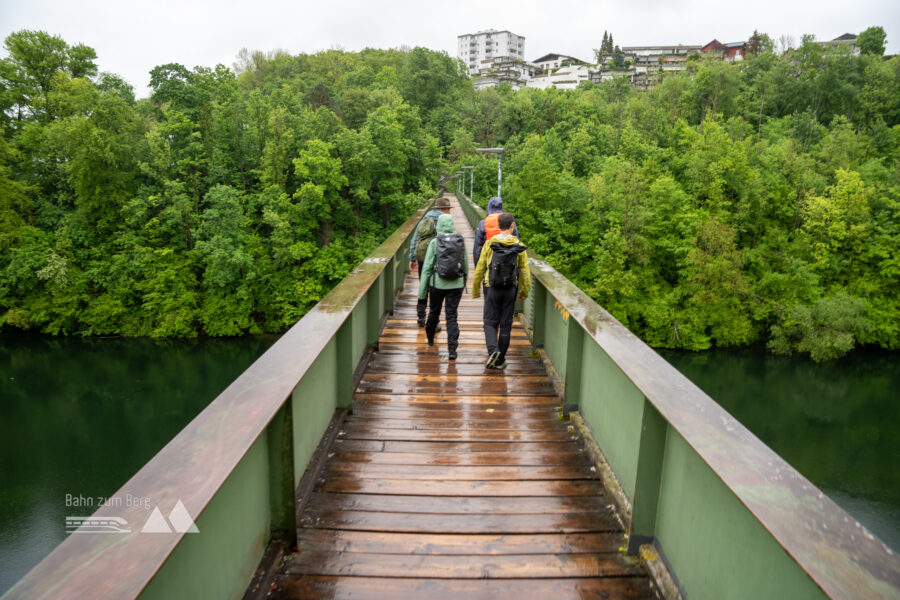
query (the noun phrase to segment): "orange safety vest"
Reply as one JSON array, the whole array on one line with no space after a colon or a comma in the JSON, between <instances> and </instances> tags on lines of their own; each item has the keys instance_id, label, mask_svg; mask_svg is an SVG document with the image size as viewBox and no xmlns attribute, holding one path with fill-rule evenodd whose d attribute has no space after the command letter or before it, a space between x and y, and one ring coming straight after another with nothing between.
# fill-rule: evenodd
<instances>
[{"instance_id":1,"label":"orange safety vest","mask_svg":"<svg viewBox=\"0 0 900 600\"><path fill-rule=\"evenodd\" d=\"M487 216L484 220L485 241L489 240L493 237L500 234L500 228L499 230L498 220L500 213L494 213Z\"/></svg>"}]
</instances>

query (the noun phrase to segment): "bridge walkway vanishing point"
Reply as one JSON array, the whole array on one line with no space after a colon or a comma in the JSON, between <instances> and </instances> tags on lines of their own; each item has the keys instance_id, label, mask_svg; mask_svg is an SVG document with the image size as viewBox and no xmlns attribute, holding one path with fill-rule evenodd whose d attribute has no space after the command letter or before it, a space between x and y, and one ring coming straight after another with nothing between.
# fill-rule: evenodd
<instances>
[{"instance_id":1,"label":"bridge walkway vanishing point","mask_svg":"<svg viewBox=\"0 0 900 600\"><path fill-rule=\"evenodd\" d=\"M650 580L636 559L625 554L626 538L580 439L557 416L558 397L540 360L530 356L530 343L520 323L515 322L506 371L487 370L482 321L482 301L465 292L459 309L460 341L457 361L448 361L445 327L431 348L416 321L417 273L410 273L353 398L352 414L343 423L309 499L298 516L298 549L284 558L272 581L266 583L270 598L549 597L656 598ZM471 252L474 234L455 198L452 211L457 230L465 236L472 276Z\"/></svg>"}]
</instances>

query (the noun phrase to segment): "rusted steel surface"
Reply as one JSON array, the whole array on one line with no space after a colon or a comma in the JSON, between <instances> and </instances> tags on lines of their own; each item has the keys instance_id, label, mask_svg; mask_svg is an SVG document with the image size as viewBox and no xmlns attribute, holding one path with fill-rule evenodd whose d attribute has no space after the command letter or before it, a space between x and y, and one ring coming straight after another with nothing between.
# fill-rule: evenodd
<instances>
[{"instance_id":1,"label":"rusted steel surface","mask_svg":"<svg viewBox=\"0 0 900 600\"><path fill-rule=\"evenodd\" d=\"M167 515L180 499L191 516L197 518L269 423L309 368L387 265L386 259L362 263L223 392L118 491L113 497L151 498L151 503ZM132 598L140 594L185 534L141 535L140 529L150 516L152 508L143 506L99 508L93 517L113 516L125 518L131 526L131 532L112 535L85 533L70 536L35 567L9 592L8 598ZM430 203L409 219L374 251L371 257L379 259L392 257L414 229Z\"/></svg>"},{"instance_id":2,"label":"rusted steel surface","mask_svg":"<svg viewBox=\"0 0 900 600\"><path fill-rule=\"evenodd\" d=\"M303 598L510 597L562 597L654 598L649 581L635 559L624 554L625 535L581 442L553 408L560 402L539 360L529 356L529 343L520 325L515 325L506 371L486 371L481 302L465 294L459 310L460 342L456 361L448 360L446 330L438 334L433 347L426 346L425 332L416 326L416 274L411 274L354 394L352 414L342 428L307 506L298 514L298 551L287 558L274 582L271 598ZM457 207L452 214L470 249L473 233Z\"/></svg>"},{"instance_id":3,"label":"rusted steel surface","mask_svg":"<svg viewBox=\"0 0 900 600\"><path fill-rule=\"evenodd\" d=\"M576 322L586 331L663 416L782 546L827 594L836 598L882 598L887 584L900 596L900 558L702 391L573 284L540 258L530 258L531 273L568 312L570 323Z\"/></svg>"}]
</instances>

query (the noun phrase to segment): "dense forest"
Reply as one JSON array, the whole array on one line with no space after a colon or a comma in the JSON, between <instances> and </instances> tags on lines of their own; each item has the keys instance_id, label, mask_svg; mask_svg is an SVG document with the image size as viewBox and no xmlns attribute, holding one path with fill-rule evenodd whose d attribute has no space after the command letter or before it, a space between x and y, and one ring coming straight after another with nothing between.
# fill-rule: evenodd
<instances>
[{"instance_id":1,"label":"dense forest","mask_svg":"<svg viewBox=\"0 0 900 600\"><path fill-rule=\"evenodd\" d=\"M6 38L7 57L0 61L0 326L89 335L194 336L283 330L303 314L431 193L439 175L475 164L475 200L483 205L496 191L496 158L476 155L476 146L504 146L504 203L515 214L524 241L652 346L695 349L763 343L777 353L805 352L820 360L838 357L858 344L900 348L900 57L884 58L877 48L857 56L804 39L799 47L777 52L767 36L755 36L754 52L738 64L692 59L687 72L664 77L649 91L634 91L624 77L570 91L497 88L476 92L459 61L425 48L306 54L241 52L233 69L161 65L151 72L151 97L136 101L131 86L114 75L97 72L94 50L39 32L21 31Z\"/></svg>"},{"instance_id":2,"label":"dense forest","mask_svg":"<svg viewBox=\"0 0 900 600\"><path fill-rule=\"evenodd\" d=\"M423 76L456 77L456 61L426 50L402 51L327 52L312 56L242 52L236 70L163 64L150 72L151 97L136 101L131 87L118 76L97 72L94 50L39 32L21 31L6 38L7 57L0 63L0 97L3 135L0 162L0 325L60 334L151 336L231 335L285 330L322 297L430 196L440 173L439 142L422 127L423 99L408 103Z\"/></svg>"}]
</instances>

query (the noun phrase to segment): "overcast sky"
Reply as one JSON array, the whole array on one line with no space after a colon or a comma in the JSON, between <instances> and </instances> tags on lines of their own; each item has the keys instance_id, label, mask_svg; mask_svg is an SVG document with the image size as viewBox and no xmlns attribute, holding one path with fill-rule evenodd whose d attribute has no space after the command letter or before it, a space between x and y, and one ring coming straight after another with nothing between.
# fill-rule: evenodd
<instances>
[{"instance_id":1,"label":"overcast sky","mask_svg":"<svg viewBox=\"0 0 900 600\"><path fill-rule=\"evenodd\" d=\"M488 29L508 30L526 37L525 56L529 61L552 51L591 61L592 49L599 47L604 29L613 33L615 43L622 46L657 44L703 44L715 38L722 42L745 41L755 28L777 40L784 34L797 40L806 32L828 41L846 32L857 33L872 25L882 25L888 34L887 53L900 53L900 0L757 0L753 1L665 0L523 0L512 2L460 0L456 2L433 3L422 0L294 0L243 0L0 0L0 36L23 29L41 30L61 36L68 44L83 43L96 49L100 70L119 74L133 85L138 96L146 96L150 68L174 61L189 67L222 64L231 66L239 49L263 50L284 49L292 53L310 53L334 47L355 50L371 47L423 46L456 56L457 35Z\"/></svg>"}]
</instances>

